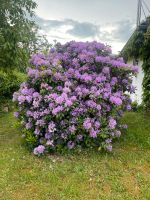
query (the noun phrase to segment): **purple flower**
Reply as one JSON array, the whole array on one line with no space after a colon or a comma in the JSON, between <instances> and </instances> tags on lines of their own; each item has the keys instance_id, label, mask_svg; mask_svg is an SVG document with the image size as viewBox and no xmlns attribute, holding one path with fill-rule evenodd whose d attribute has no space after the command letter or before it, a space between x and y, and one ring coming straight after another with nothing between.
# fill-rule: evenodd
<instances>
[{"instance_id":1,"label":"purple flower","mask_svg":"<svg viewBox=\"0 0 150 200\"><path fill-rule=\"evenodd\" d=\"M34 153L35 155L39 155L44 153L45 147L42 145L37 146L39 147L34 148Z\"/></svg>"},{"instance_id":2,"label":"purple flower","mask_svg":"<svg viewBox=\"0 0 150 200\"><path fill-rule=\"evenodd\" d=\"M52 110L52 114L55 115L60 112L63 111L63 107L62 106L58 106Z\"/></svg>"},{"instance_id":3,"label":"purple flower","mask_svg":"<svg viewBox=\"0 0 150 200\"><path fill-rule=\"evenodd\" d=\"M131 109L131 105L128 104L126 107L126 108L129 112Z\"/></svg>"},{"instance_id":4,"label":"purple flower","mask_svg":"<svg viewBox=\"0 0 150 200\"><path fill-rule=\"evenodd\" d=\"M118 130L115 131L115 136L118 137L122 136L121 135L121 132Z\"/></svg>"},{"instance_id":5,"label":"purple flower","mask_svg":"<svg viewBox=\"0 0 150 200\"><path fill-rule=\"evenodd\" d=\"M83 135L79 134L78 136L77 134L77 139L78 141L82 141L83 137Z\"/></svg>"},{"instance_id":6,"label":"purple flower","mask_svg":"<svg viewBox=\"0 0 150 200\"><path fill-rule=\"evenodd\" d=\"M90 118L87 118L84 120L83 127L88 130L92 127L92 122L91 124Z\"/></svg>"},{"instance_id":7,"label":"purple flower","mask_svg":"<svg viewBox=\"0 0 150 200\"><path fill-rule=\"evenodd\" d=\"M55 104L53 103L49 103L49 108L54 108Z\"/></svg>"},{"instance_id":8,"label":"purple flower","mask_svg":"<svg viewBox=\"0 0 150 200\"><path fill-rule=\"evenodd\" d=\"M90 137L95 138L97 137L97 131L92 128L90 131Z\"/></svg>"},{"instance_id":9,"label":"purple flower","mask_svg":"<svg viewBox=\"0 0 150 200\"><path fill-rule=\"evenodd\" d=\"M64 97L65 101L68 97L67 94L63 92L61 95L63 99Z\"/></svg>"},{"instance_id":10,"label":"purple flower","mask_svg":"<svg viewBox=\"0 0 150 200\"><path fill-rule=\"evenodd\" d=\"M76 99L76 96L73 96L69 99L73 102L76 101L77 97Z\"/></svg>"},{"instance_id":11,"label":"purple flower","mask_svg":"<svg viewBox=\"0 0 150 200\"><path fill-rule=\"evenodd\" d=\"M67 139L67 135L65 133L61 133L61 138L66 139Z\"/></svg>"},{"instance_id":12,"label":"purple flower","mask_svg":"<svg viewBox=\"0 0 150 200\"><path fill-rule=\"evenodd\" d=\"M124 123L121 127L124 129L127 129L129 127L125 124Z\"/></svg>"},{"instance_id":13,"label":"purple flower","mask_svg":"<svg viewBox=\"0 0 150 200\"><path fill-rule=\"evenodd\" d=\"M69 149L73 149L75 145L76 144L72 141L69 141L67 144L67 145Z\"/></svg>"},{"instance_id":14,"label":"purple flower","mask_svg":"<svg viewBox=\"0 0 150 200\"><path fill-rule=\"evenodd\" d=\"M130 87L130 91L131 95L133 93L135 93L136 88L132 85Z\"/></svg>"},{"instance_id":15,"label":"purple flower","mask_svg":"<svg viewBox=\"0 0 150 200\"><path fill-rule=\"evenodd\" d=\"M97 105L93 100L89 100L87 101L86 102L87 106L88 106L92 108L96 108L97 106Z\"/></svg>"},{"instance_id":16,"label":"purple flower","mask_svg":"<svg viewBox=\"0 0 150 200\"><path fill-rule=\"evenodd\" d=\"M97 56L95 60L97 61L95 62L108 63L110 62L110 58L109 57Z\"/></svg>"},{"instance_id":17,"label":"purple flower","mask_svg":"<svg viewBox=\"0 0 150 200\"><path fill-rule=\"evenodd\" d=\"M64 93L68 93L72 91L68 88L68 87L64 87L63 90Z\"/></svg>"},{"instance_id":18,"label":"purple flower","mask_svg":"<svg viewBox=\"0 0 150 200\"><path fill-rule=\"evenodd\" d=\"M65 103L65 106L68 107L72 106L72 104L73 104L71 100L67 99Z\"/></svg>"},{"instance_id":19,"label":"purple flower","mask_svg":"<svg viewBox=\"0 0 150 200\"><path fill-rule=\"evenodd\" d=\"M95 126L98 130L100 127L100 122L98 121L95 122Z\"/></svg>"},{"instance_id":20,"label":"purple flower","mask_svg":"<svg viewBox=\"0 0 150 200\"><path fill-rule=\"evenodd\" d=\"M33 113L33 118L36 119L38 119L40 115L40 113L36 111Z\"/></svg>"},{"instance_id":21,"label":"purple flower","mask_svg":"<svg viewBox=\"0 0 150 200\"><path fill-rule=\"evenodd\" d=\"M72 133L75 132L76 129L74 125L73 125L69 127L69 131Z\"/></svg>"},{"instance_id":22,"label":"purple flower","mask_svg":"<svg viewBox=\"0 0 150 200\"><path fill-rule=\"evenodd\" d=\"M96 107L99 112L101 109L101 105L97 105Z\"/></svg>"},{"instance_id":23,"label":"purple flower","mask_svg":"<svg viewBox=\"0 0 150 200\"><path fill-rule=\"evenodd\" d=\"M34 132L36 134L34 135L39 135L40 133L40 132L39 128L36 128Z\"/></svg>"},{"instance_id":24,"label":"purple flower","mask_svg":"<svg viewBox=\"0 0 150 200\"><path fill-rule=\"evenodd\" d=\"M28 103L31 103L32 99L32 96L26 96L26 99Z\"/></svg>"},{"instance_id":25,"label":"purple flower","mask_svg":"<svg viewBox=\"0 0 150 200\"><path fill-rule=\"evenodd\" d=\"M112 77L112 79L110 83L112 86L116 84L118 81L116 77Z\"/></svg>"},{"instance_id":26,"label":"purple flower","mask_svg":"<svg viewBox=\"0 0 150 200\"><path fill-rule=\"evenodd\" d=\"M103 96L104 99L108 99L109 95L110 94L105 92Z\"/></svg>"},{"instance_id":27,"label":"purple flower","mask_svg":"<svg viewBox=\"0 0 150 200\"><path fill-rule=\"evenodd\" d=\"M33 94L33 98L37 98L41 95L37 92L34 92Z\"/></svg>"},{"instance_id":28,"label":"purple flower","mask_svg":"<svg viewBox=\"0 0 150 200\"><path fill-rule=\"evenodd\" d=\"M108 144L106 147L106 150L110 152L112 151L112 145Z\"/></svg>"},{"instance_id":29,"label":"purple flower","mask_svg":"<svg viewBox=\"0 0 150 200\"><path fill-rule=\"evenodd\" d=\"M96 82L98 83L102 82L102 78L100 76L96 78Z\"/></svg>"},{"instance_id":30,"label":"purple flower","mask_svg":"<svg viewBox=\"0 0 150 200\"><path fill-rule=\"evenodd\" d=\"M55 79L57 80L61 80L62 78L62 74L58 72L57 71L54 75Z\"/></svg>"},{"instance_id":31,"label":"purple flower","mask_svg":"<svg viewBox=\"0 0 150 200\"><path fill-rule=\"evenodd\" d=\"M97 87L95 86L93 86L92 85L91 90L93 93L97 91Z\"/></svg>"},{"instance_id":32,"label":"purple flower","mask_svg":"<svg viewBox=\"0 0 150 200\"><path fill-rule=\"evenodd\" d=\"M73 84L69 81L66 81L65 83L65 87L69 87Z\"/></svg>"},{"instance_id":33,"label":"purple flower","mask_svg":"<svg viewBox=\"0 0 150 200\"><path fill-rule=\"evenodd\" d=\"M21 104L25 102L26 98L26 97L22 95L18 97L19 104Z\"/></svg>"},{"instance_id":34,"label":"purple flower","mask_svg":"<svg viewBox=\"0 0 150 200\"><path fill-rule=\"evenodd\" d=\"M55 131L56 130L55 126L56 127L54 122L53 121L49 123L48 126L48 132L51 133Z\"/></svg>"},{"instance_id":35,"label":"purple flower","mask_svg":"<svg viewBox=\"0 0 150 200\"><path fill-rule=\"evenodd\" d=\"M109 74L110 68L108 67L104 67L102 71L104 74Z\"/></svg>"},{"instance_id":36,"label":"purple flower","mask_svg":"<svg viewBox=\"0 0 150 200\"><path fill-rule=\"evenodd\" d=\"M59 96L58 95L57 93L52 93L46 98L50 99L57 100L55 99Z\"/></svg>"},{"instance_id":37,"label":"purple flower","mask_svg":"<svg viewBox=\"0 0 150 200\"><path fill-rule=\"evenodd\" d=\"M44 115L46 115L50 114L50 111L47 109L46 108L43 112Z\"/></svg>"},{"instance_id":38,"label":"purple flower","mask_svg":"<svg viewBox=\"0 0 150 200\"><path fill-rule=\"evenodd\" d=\"M122 105L122 101L119 97L111 96L110 98L110 102L118 106Z\"/></svg>"},{"instance_id":39,"label":"purple flower","mask_svg":"<svg viewBox=\"0 0 150 200\"><path fill-rule=\"evenodd\" d=\"M33 116L33 112L29 110L26 112L26 116L28 116L26 117Z\"/></svg>"},{"instance_id":40,"label":"purple flower","mask_svg":"<svg viewBox=\"0 0 150 200\"><path fill-rule=\"evenodd\" d=\"M111 129L115 129L117 123L115 122L117 121L112 118L110 118L109 121L109 128Z\"/></svg>"},{"instance_id":41,"label":"purple flower","mask_svg":"<svg viewBox=\"0 0 150 200\"><path fill-rule=\"evenodd\" d=\"M55 141L51 140L48 140L46 143L46 145L50 146L54 146L53 142Z\"/></svg>"},{"instance_id":42,"label":"purple flower","mask_svg":"<svg viewBox=\"0 0 150 200\"><path fill-rule=\"evenodd\" d=\"M56 98L56 103L58 104L62 104L64 100L65 99L61 96L60 96Z\"/></svg>"},{"instance_id":43,"label":"purple flower","mask_svg":"<svg viewBox=\"0 0 150 200\"><path fill-rule=\"evenodd\" d=\"M45 135L45 139L50 139L52 135L50 134L52 133L46 133Z\"/></svg>"},{"instance_id":44,"label":"purple flower","mask_svg":"<svg viewBox=\"0 0 150 200\"><path fill-rule=\"evenodd\" d=\"M29 123L26 123L25 127L26 125L26 129L31 129L33 124L31 122L27 122Z\"/></svg>"},{"instance_id":45,"label":"purple flower","mask_svg":"<svg viewBox=\"0 0 150 200\"><path fill-rule=\"evenodd\" d=\"M40 104L40 101L34 100L33 102L33 106L34 108L38 108Z\"/></svg>"},{"instance_id":46,"label":"purple flower","mask_svg":"<svg viewBox=\"0 0 150 200\"><path fill-rule=\"evenodd\" d=\"M57 90L60 91L62 91L63 87L61 86L57 86Z\"/></svg>"},{"instance_id":47,"label":"purple flower","mask_svg":"<svg viewBox=\"0 0 150 200\"><path fill-rule=\"evenodd\" d=\"M82 75L81 78L82 80L87 81L92 81L92 77L88 74L86 73Z\"/></svg>"},{"instance_id":48,"label":"purple flower","mask_svg":"<svg viewBox=\"0 0 150 200\"><path fill-rule=\"evenodd\" d=\"M41 119L36 121L36 125L42 126L41 127L45 125L45 121Z\"/></svg>"},{"instance_id":49,"label":"purple flower","mask_svg":"<svg viewBox=\"0 0 150 200\"><path fill-rule=\"evenodd\" d=\"M14 117L18 118L19 116L19 112L14 112Z\"/></svg>"},{"instance_id":50,"label":"purple flower","mask_svg":"<svg viewBox=\"0 0 150 200\"><path fill-rule=\"evenodd\" d=\"M28 89L27 88L23 88L21 91L22 94L24 95L28 95Z\"/></svg>"},{"instance_id":51,"label":"purple flower","mask_svg":"<svg viewBox=\"0 0 150 200\"><path fill-rule=\"evenodd\" d=\"M39 70L35 69L28 68L27 72L29 77L33 77L38 76L38 71Z\"/></svg>"},{"instance_id":52,"label":"purple flower","mask_svg":"<svg viewBox=\"0 0 150 200\"><path fill-rule=\"evenodd\" d=\"M124 84L128 84L128 80L127 79L123 79L122 82Z\"/></svg>"},{"instance_id":53,"label":"purple flower","mask_svg":"<svg viewBox=\"0 0 150 200\"><path fill-rule=\"evenodd\" d=\"M109 138L104 141L108 144L109 144L113 141L111 140L113 139Z\"/></svg>"}]
</instances>

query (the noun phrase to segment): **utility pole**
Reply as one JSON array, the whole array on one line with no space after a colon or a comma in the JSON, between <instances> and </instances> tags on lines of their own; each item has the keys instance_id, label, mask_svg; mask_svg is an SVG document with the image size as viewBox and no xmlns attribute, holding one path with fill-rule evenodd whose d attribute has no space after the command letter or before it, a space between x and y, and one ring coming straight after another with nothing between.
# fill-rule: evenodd
<instances>
[{"instance_id":1,"label":"utility pole","mask_svg":"<svg viewBox=\"0 0 150 200\"><path fill-rule=\"evenodd\" d=\"M138 0L137 13L137 24L136 22L137 29L139 27L141 20L141 12L142 4L142 0Z\"/></svg>"}]
</instances>

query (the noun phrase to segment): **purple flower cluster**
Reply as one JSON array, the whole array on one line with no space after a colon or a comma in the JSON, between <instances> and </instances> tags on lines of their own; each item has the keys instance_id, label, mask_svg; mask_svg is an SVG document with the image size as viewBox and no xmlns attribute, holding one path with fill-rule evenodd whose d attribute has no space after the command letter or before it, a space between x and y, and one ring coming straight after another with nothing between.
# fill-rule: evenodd
<instances>
[{"instance_id":1,"label":"purple flower cluster","mask_svg":"<svg viewBox=\"0 0 150 200\"><path fill-rule=\"evenodd\" d=\"M117 124L116 120L112 118L109 119L109 124L108 124L110 129L115 129L115 128Z\"/></svg>"},{"instance_id":2,"label":"purple flower cluster","mask_svg":"<svg viewBox=\"0 0 150 200\"><path fill-rule=\"evenodd\" d=\"M76 42L72 41L63 45L59 44L56 44L55 48L51 49L48 55L38 54L33 55L30 61L31 67L27 69L28 77L26 82L21 84L19 91L14 94L13 99L18 105L18 112L13 113L20 121L24 127L24 132L27 132L26 136L28 142L33 137L32 141L34 148L34 154L38 155L43 153L46 151L59 151L65 149L65 148L72 149L78 146L90 146L101 147L109 151L112 151L112 139L121 135L120 128L126 128L126 126L119 124L120 114L131 108L131 101L128 94L133 92L132 80L131 78L137 71L137 67L130 66L124 63L121 58L116 58L111 55L111 49L103 44L96 42Z\"/></svg>"},{"instance_id":3,"label":"purple flower cluster","mask_svg":"<svg viewBox=\"0 0 150 200\"><path fill-rule=\"evenodd\" d=\"M41 145L37 146L39 147L34 148L34 154L37 155L43 154L45 149L45 146Z\"/></svg>"}]
</instances>

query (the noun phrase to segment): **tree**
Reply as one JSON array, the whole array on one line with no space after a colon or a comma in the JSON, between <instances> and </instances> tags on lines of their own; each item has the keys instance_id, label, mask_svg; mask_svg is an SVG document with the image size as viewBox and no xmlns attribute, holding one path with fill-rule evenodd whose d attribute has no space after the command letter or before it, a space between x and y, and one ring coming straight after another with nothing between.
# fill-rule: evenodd
<instances>
[{"instance_id":1,"label":"tree","mask_svg":"<svg viewBox=\"0 0 150 200\"><path fill-rule=\"evenodd\" d=\"M41 46L41 45L38 44L45 44L47 43L45 38L41 37L38 33L38 28L34 21L33 22L32 18L34 15L34 9L36 8L37 4L32 0L0 0L0 55L0 69L2 69L6 71L9 71L15 68L20 68L22 69L26 67L28 62L29 57L33 52L37 52Z\"/></svg>"},{"instance_id":2,"label":"tree","mask_svg":"<svg viewBox=\"0 0 150 200\"><path fill-rule=\"evenodd\" d=\"M144 36L144 42L141 50L141 54L143 59L143 63L142 68L144 72L143 87L143 100L146 106L147 110L150 110L150 27L149 27L145 35Z\"/></svg>"}]
</instances>

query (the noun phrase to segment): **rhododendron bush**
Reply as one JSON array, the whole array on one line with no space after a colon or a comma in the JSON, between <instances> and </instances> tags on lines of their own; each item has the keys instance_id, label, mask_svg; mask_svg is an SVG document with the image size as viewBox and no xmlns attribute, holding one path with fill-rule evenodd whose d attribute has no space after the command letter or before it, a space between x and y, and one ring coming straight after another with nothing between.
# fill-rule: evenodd
<instances>
[{"instance_id":1,"label":"rhododendron bush","mask_svg":"<svg viewBox=\"0 0 150 200\"><path fill-rule=\"evenodd\" d=\"M129 94L134 92L134 88L132 85L132 76L137 73L137 67L125 64L121 58L116 58L111 53L111 49L103 44L95 42L76 42L72 41L62 45L58 43L50 51L48 55L40 54L33 55L30 61L31 65L27 70L28 76L27 81L21 84L19 91L14 93L13 99L18 105L18 112L15 112L15 116L19 119L27 142L32 144L34 154L38 155L48 152L58 151L60 152L69 149L85 147L91 147L99 149L104 149L108 151L112 151L112 144L113 138L120 137L122 128L127 128L125 124L120 124L120 118L124 111L131 109Z\"/></svg>"}]
</instances>

